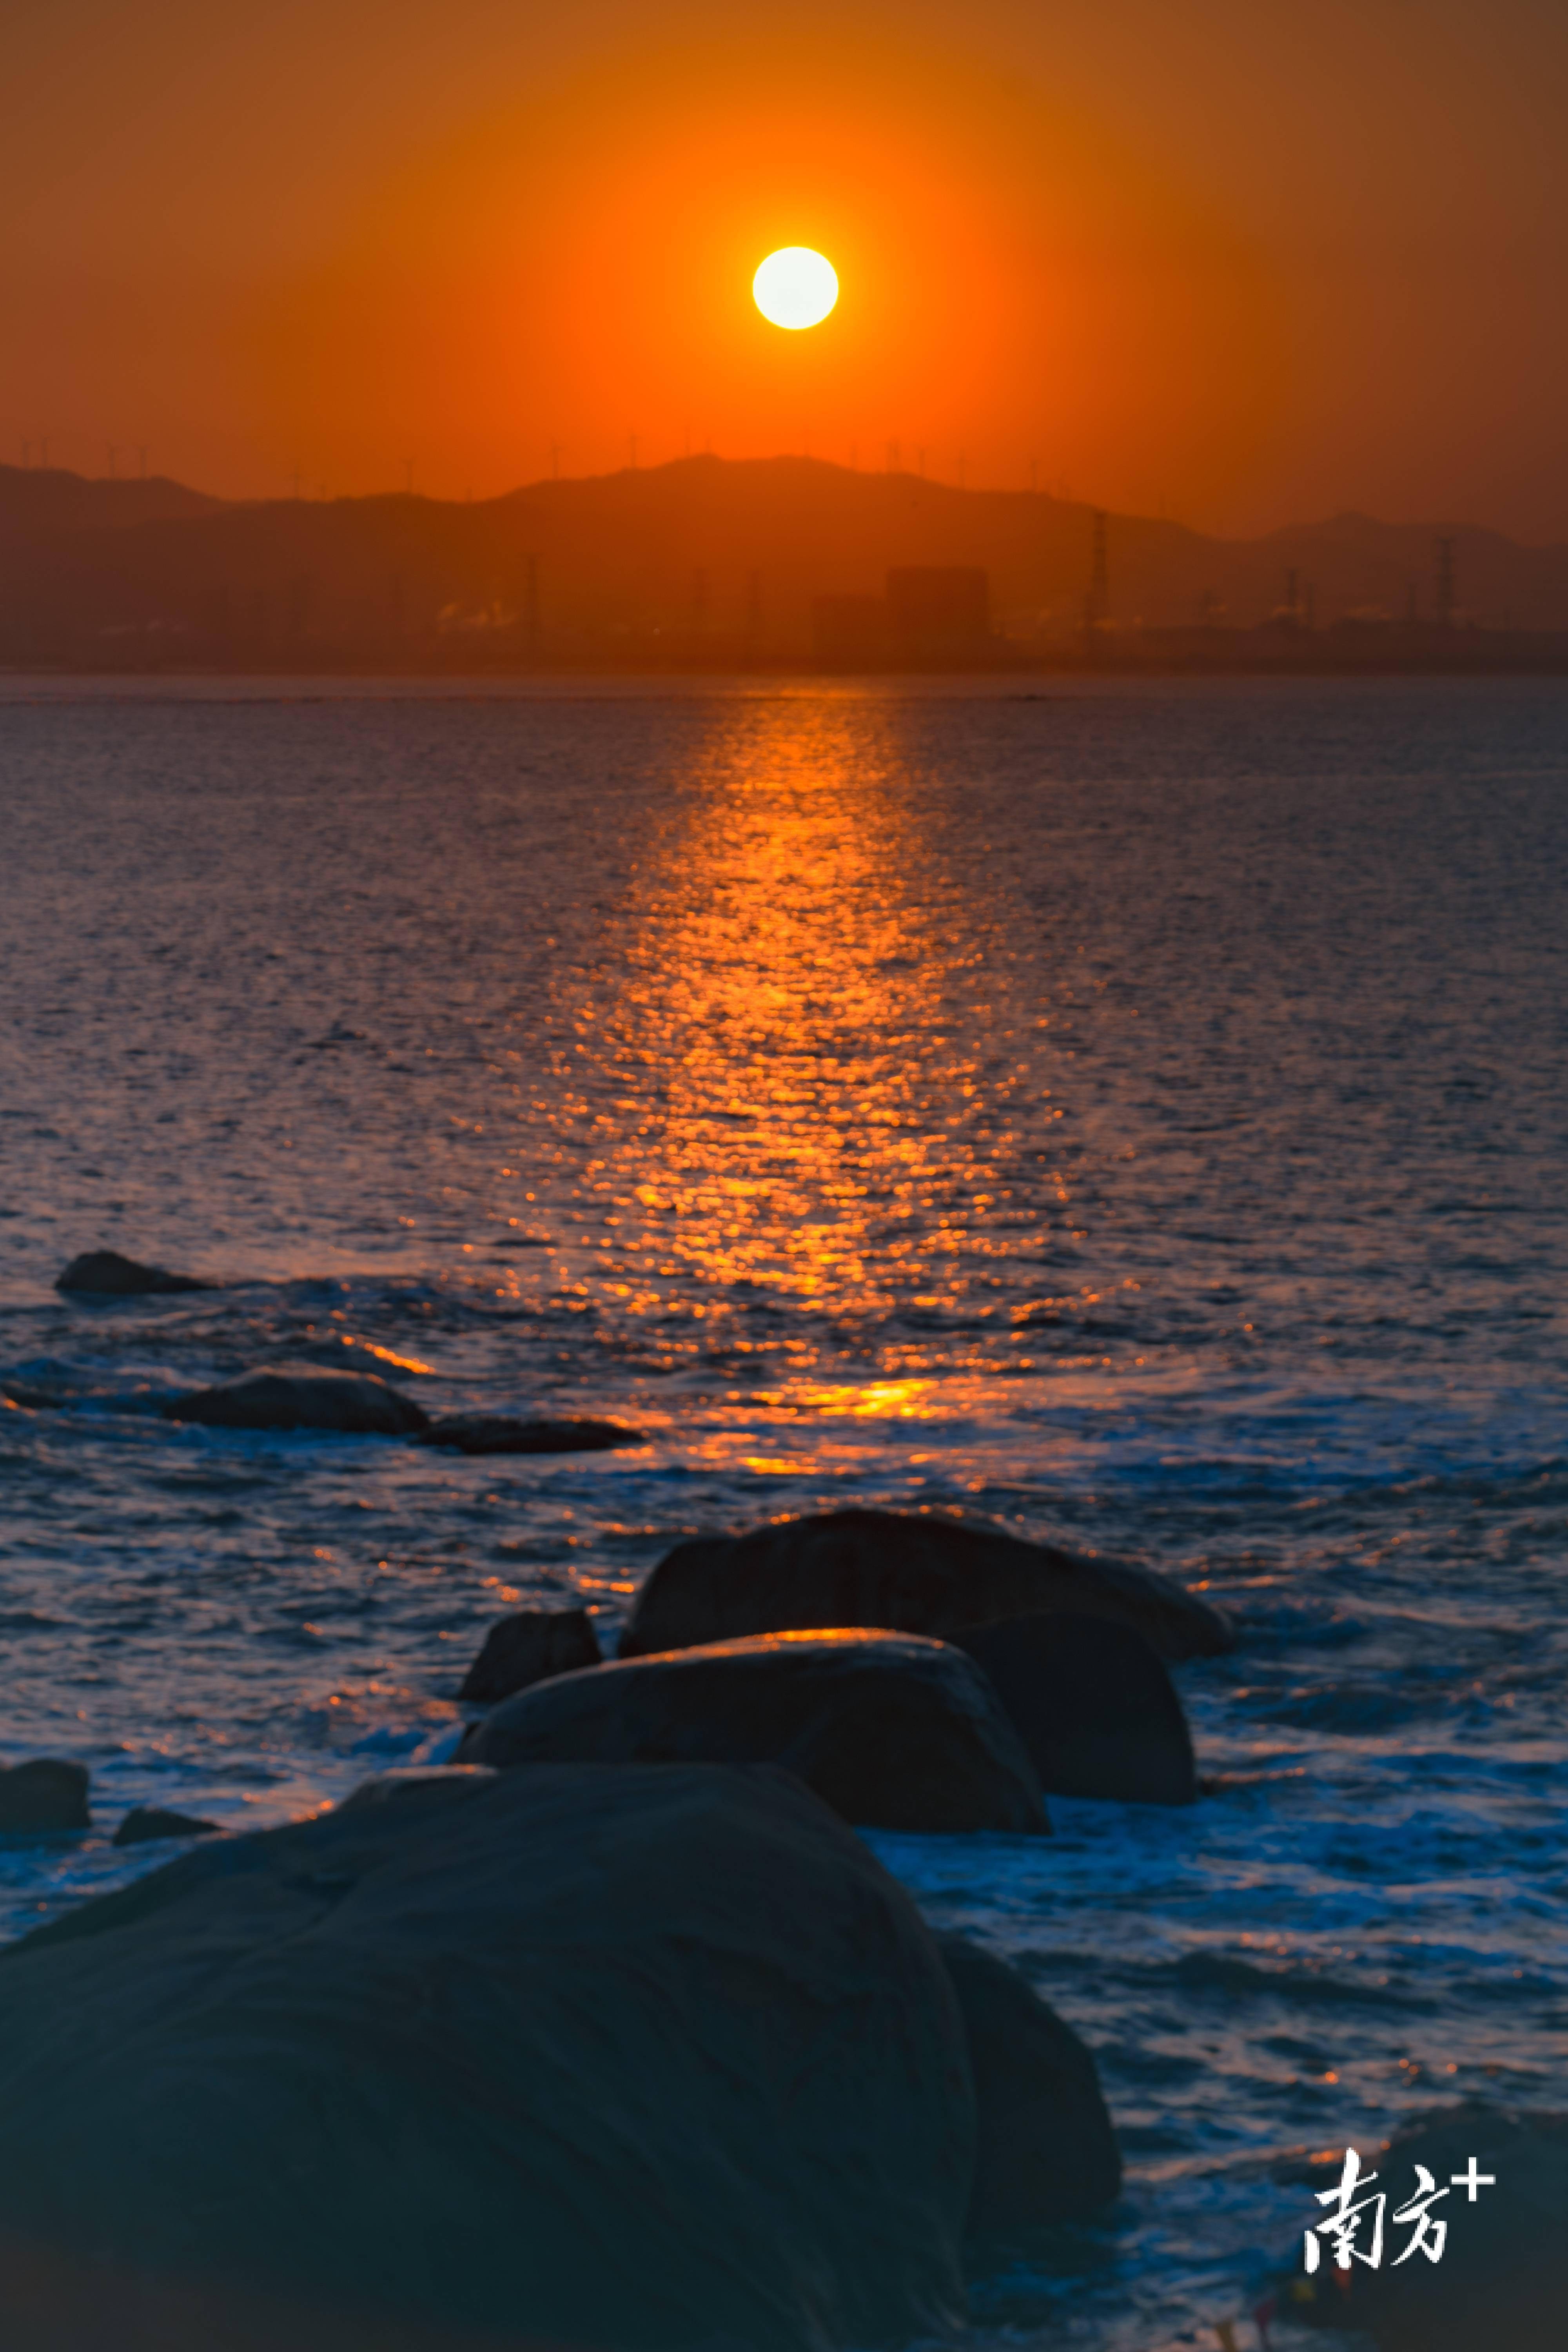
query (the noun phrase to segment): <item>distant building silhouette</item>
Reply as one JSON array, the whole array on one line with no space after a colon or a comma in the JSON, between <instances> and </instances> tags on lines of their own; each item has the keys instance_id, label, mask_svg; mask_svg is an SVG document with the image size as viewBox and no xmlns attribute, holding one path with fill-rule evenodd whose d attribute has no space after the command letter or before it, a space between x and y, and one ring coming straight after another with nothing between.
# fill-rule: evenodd
<instances>
[{"instance_id":1,"label":"distant building silhouette","mask_svg":"<svg viewBox=\"0 0 1568 2352\"><path fill-rule=\"evenodd\" d=\"M887 573L887 604L889 630L896 651L924 661L971 653L991 637L989 579L985 571L974 567L902 567Z\"/></svg>"},{"instance_id":2,"label":"distant building silhouette","mask_svg":"<svg viewBox=\"0 0 1568 2352\"><path fill-rule=\"evenodd\" d=\"M817 663L826 668L859 668L884 667L891 651L887 599L867 594L830 594L815 597L812 605L813 656Z\"/></svg>"},{"instance_id":3,"label":"distant building silhouette","mask_svg":"<svg viewBox=\"0 0 1568 2352\"><path fill-rule=\"evenodd\" d=\"M813 602L814 657L826 667L875 667L889 663L926 667L967 659L993 646L988 574L981 568L902 567L887 572L885 595L845 594L817 596Z\"/></svg>"}]
</instances>

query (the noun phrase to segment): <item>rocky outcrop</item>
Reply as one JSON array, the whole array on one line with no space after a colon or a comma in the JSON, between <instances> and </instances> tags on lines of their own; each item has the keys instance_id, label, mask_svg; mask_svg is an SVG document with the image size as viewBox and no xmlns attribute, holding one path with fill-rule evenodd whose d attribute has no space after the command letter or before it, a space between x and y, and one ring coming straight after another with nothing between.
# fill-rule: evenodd
<instances>
[{"instance_id":1,"label":"rocky outcrop","mask_svg":"<svg viewBox=\"0 0 1568 2352\"><path fill-rule=\"evenodd\" d=\"M198 1837L219 1833L219 1824L160 1807L136 1807L123 1817L111 1842L116 1848L159 1841Z\"/></svg>"},{"instance_id":2,"label":"rocky outcrop","mask_svg":"<svg viewBox=\"0 0 1568 2352\"><path fill-rule=\"evenodd\" d=\"M177 1294L206 1290L217 1286L206 1281L139 1263L112 1251L101 1250L78 1255L57 1278L54 1287L61 1293L104 1297Z\"/></svg>"},{"instance_id":3,"label":"rocky outcrop","mask_svg":"<svg viewBox=\"0 0 1568 2352\"><path fill-rule=\"evenodd\" d=\"M482 1791L500 1777L492 1768L472 1765L394 1767L362 1781L337 1807L339 1812L396 1805L404 1814L433 1811Z\"/></svg>"},{"instance_id":4,"label":"rocky outcrop","mask_svg":"<svg viewBox=\"0 0 1568 2352\"><path fill-rule=\"evenodd\" d=\"M548 1678L600 1664L602 1654L593 1621L584 1609L528 1610L510 1613L492 1625L458 1692L461 1702L492 1705Z\"/></svg>"},{"instance_id":5,"label":"rocky outcrop","mask_svg":"<svg viewBox=\"0 0 1568 2352\"><path fill-rule=\"evenodd\" d=\"M519 1419L475 1414L440 1416L429 1423L423 1441L428 1444L479 1455L503 1454L537 1454L597 1451L645 1444L644 1434L624 1424L591 1419Z\"/></svg>"},{"instance_id":6,"label":"rocky outcrop","mask_svg":"<svg viewBox=\"0 0 1568 2352\"><path fill-rule=\"evenodd\" d=\"M940 1953L910 1899L852 1833L795 1780L769 1769L543 1768L513 1773L420 1822L392 1807L345 1808L300 1825L209 1843L0 1952L0 2210L16 2238L74 2251L81 2274L132 2258L146 2277L246 2282L340 2316L344 2336L368 2308L400 2321L639 2352L735 2345L752 2352L825 2352L946 2335L963 2317L958 2251L973 2164L975 2115L962 2020Z\"/></svg>"},{"instance_id":7,"label":"rocky outcrop","mask_svg":"<svg viewBox=\"0 0 1568 2352\"><path fill-rule=\"evenodd\" d=\"M505 1769L548 1761L663 1764L681 1761L773 1762L795 1773L845 1820L902 1830L1041 1832L1048 1827L1029 1761L985 1677L962 1652L929 1640L864 1630L748 1639L597 1667L549 1681L506 1701L466 1736L459 1757Z\"/></svg>"},{"instance_id":8,"label":"rocky outcrop","mask_svg":"<svg viewBox=\"0 0 1568 2352\"><path fill-rule=\"evenodd\" d=\"M1376 2171L1375 2186L1358 2194L1389 2195L1383 2264L1377 2270L1352 2259L1348 2275L1336 2268L1331 2241L1321 2240L1320 2267L1313 2277L1305 2273L1300 2238L1277 2290L1279 2310L1300 2323L1370 2337L1381 2352L1477 2352L1494 2345L1502 2352L1561 2352L1568 2328L1568 2237L1562 2221L1568 2205L1568 2115L1519 2116L1475 2101L1410 2122L1375 2150L1361 2141L1362 2178ZM1403 2261L1415 2225L1393 2220L1394 2209L1417 2192L1417 2164L1445 2195L1431 2207L1432 2219L1448 2225L1439 2263L1419 2252ZM1314 2163L1311 2189L1338 2187L1343 2153L1336 2149L1330 2163ZM1310 2190L1303 2191L1302 2232L1326 2217ZM1471 2157L1492 2186L1465 2187ZM1368 2242L1363 2233L1354 2242L1364 2254Z\"/></svg>"},{"instance_id":9,"label":"rocky outcrop","mask_svg":"<svg viewBox=\"0 0 1568 2352\"><path fill-rule=\"evenodd\" d=\"M1121 2187L1121 2159L1092 2056L1079 2036L1037 1996L1019 1971L960 1935L941 1935L937 1939L963 2015L976 2096L979 2139L966 2231L971 2242L987 2247L1023 2246L1037 2231L1062 2221L1087 2219L1114 2200Z\"/></svg>"},{"instance_id":10,"label":"rocky outcrop","mask_svg":"<svg viewBox=\"0 0 1568 2352\"><path fill-rule=\"evenodd\" d=\"M249 1371L210 1388L169 1400L160 1408L167 1419L208 1426L241 1430L416 1436L427 1427L427 1417L420 1406L375 1374L324 1370L308 1363L289 1363Z\"/></svg>"},{"instance_id":11,"label":"rocky outcrop","mask_svg":"<svg viewBox=\"0 0 1568 2352\"><path fill-rule=\"evenodd\" d=\"M1198 1790L1191 1736L1180 1699L1163 1662L1142 1634L1110 1620L1062 1612L1010 1620L958 1633L952 1638L985 1672L1017 1729L1046 1793L1170 1805L1194 1802Z\"/></svg>"},{"instance_id":12,"label":"rocky outcrop","mask_svg":"<svg viewBox=\"0 0 1568 2352\"><path fill-rule=\"evenodd\" d=\"M72 1832L90 1827L89 1802L89 1773L81 1764L65 1759L39 1759L0 1770L0 1833Z\"/></svg>"},{"instance_id":13,"label":"rocky outcrop","mask_svg":"<svg viewBox=\"0 0 1568 2352\"><path fill-rule=\"evenodd\" d=\"M874 1626L948 1638L962 1629L1006 1619L1062 1610L1133 1626L1164 1657L1180 1659L1233 1647L1234 1633L1223 1612L1155 1571L1021 1539L1003 1530L943 1516L855 1509L770 1524L737 1538L700 1538L680 1544L657 1566L637 1597L619 1654L626 1657L771 1632L828 1626Z\"/></svg>"}]
</instances>

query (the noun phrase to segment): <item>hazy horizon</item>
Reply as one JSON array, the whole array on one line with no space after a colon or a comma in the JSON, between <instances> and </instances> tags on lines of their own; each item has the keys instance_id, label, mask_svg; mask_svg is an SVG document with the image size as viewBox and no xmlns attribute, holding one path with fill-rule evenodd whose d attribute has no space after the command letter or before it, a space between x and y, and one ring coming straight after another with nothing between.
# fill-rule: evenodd
<instances>
[{"instance_id":1,"label":"hazy horizon","mask_svg":"<svg viewBox=\"0 0 1568 2352\"><path fill-rule=\"evenodd\" d=\"M345 505L405 498L442 506L491 506L568 486L605 483L635 474L652 475L706 461L737 467L762 467L797 462L868 478L893 476L966 497L1037 496L1046 502L1093 509L1098 501L1053 486L977 481L949 482L904 464L895 467L853 464L822 453L780 450L734 457L715 450L688 451L577 472L567 470L519 479L479 496L395 483L357 489L310 488L229 492L157 468L104 471L59 463L52 451L47 467L34 455L26 466L0 458L0 473L54 475L97 487L142 482L184 490L225 506ZM1568 544L1568 525L1558 534L1539 537L1508 530L1465 513L1419 513L1394 515L1342 504L1313 514L1295 514L1255 530L1211 530L1174 513L1107 508L1107 513L1128 521L1162 523L1207 539L1241 543L1294 533L1311 533L1351 522L1382 529L1494 532L1521 548L1554 550Z\"/></svg>"}]
</instances>

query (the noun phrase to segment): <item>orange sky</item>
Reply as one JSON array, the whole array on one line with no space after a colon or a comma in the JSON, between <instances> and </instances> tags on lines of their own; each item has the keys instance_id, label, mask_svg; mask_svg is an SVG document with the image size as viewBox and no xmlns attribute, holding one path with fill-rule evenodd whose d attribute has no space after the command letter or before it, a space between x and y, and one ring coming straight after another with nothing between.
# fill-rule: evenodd
<instances>
[{"instance_id":1,"label":"orange sky","mask_svg":"<svg viewBox=\"0 0 1568 2352\"><path fill-rule=\"evenodd\" d=\"M550 471L590 472L704 446L738 457L793 448L881 466L889 443L942 479L1042 487L1237 532L1355 506L1394 518L1490 521L1531 540L1568 537L1568 327L1562 300L1568 228L1568 11L1506 0L1320 0L1310 12L1215 0L973 0L964 7L794 5L785 12L582 0L568 10L491 0L277 0L216 10L195 0L14 0L7 27L8 136L0 158L0 457L48 436L50 460L95 473L138 463L231 494L385 488L486 496ZM838 268L843 297L826 325L797 337L766 326L749 301L756 261L780 243L818 245Z\"/></svg>"}]
</instances>

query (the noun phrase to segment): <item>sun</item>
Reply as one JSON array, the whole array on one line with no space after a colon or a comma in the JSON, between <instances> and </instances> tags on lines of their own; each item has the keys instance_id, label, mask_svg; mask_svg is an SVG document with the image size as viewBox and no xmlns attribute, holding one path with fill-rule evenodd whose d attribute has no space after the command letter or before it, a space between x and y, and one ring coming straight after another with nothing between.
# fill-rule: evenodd
<instances>
[{"instance_id":1,"label":"sun","mask_svg":"<svg viewBox=\"0 0 1568 2352\"><path fill-rule=\"evenodd\" d=\"M837 303L839 289L837 274L826 257L811 248L792 246L773 252L756 269L752 289L758 310L774 325L794 331L813 327L827 317Z\"/></svg>"}]
</instances>

